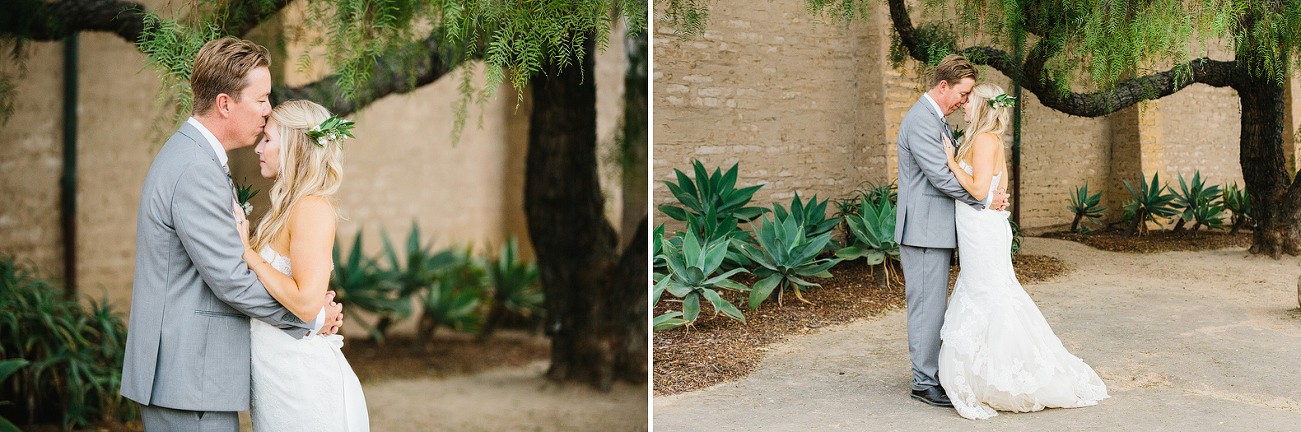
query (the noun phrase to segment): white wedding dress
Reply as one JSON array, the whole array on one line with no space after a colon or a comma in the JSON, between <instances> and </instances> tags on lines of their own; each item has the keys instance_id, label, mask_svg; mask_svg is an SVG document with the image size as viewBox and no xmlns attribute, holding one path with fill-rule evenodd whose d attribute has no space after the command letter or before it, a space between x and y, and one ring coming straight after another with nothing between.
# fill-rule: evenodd
<instances>
[{"instance_id":1,"label":"white wedding dress","mask_svg":"<svg viewBox=\"0 0 1301 432\"><path fill-rule=\"evenodd\" d=\"M252 381L251 412L253 430L261 432L298 431L314 431L364 432L369 430L368 417L365 401L359 381L341 351L343 337L339 335L326 336L314 335L298 340L279 329L254 318L251 322ZM266 246L260 253L275 269L292 277L290 260Z\"/></svg>"},{"instance_id":2,"label":"white wedding dress","mask_svg":"<svg viewBox=\"0 0 1301 432\"><path fill-rule=\"evenodd\" d=\"M956 206L956 222L961 269L946 311L941 334L942 343L939 356L939 380L960 416L971 419L985 419L997 415L996 410L1023 412L1038 411L1050 406L1068 408L1090 406L1109 396L1101 379L1087 364L1067 351L1016 278L1009 253L1012 237L1007 211L977 210L959 201ZM970 175L973 169L963 163L962 168ZM993 186L998 184L1000 175L993 178Z\"/></svg>"}]
</instances>

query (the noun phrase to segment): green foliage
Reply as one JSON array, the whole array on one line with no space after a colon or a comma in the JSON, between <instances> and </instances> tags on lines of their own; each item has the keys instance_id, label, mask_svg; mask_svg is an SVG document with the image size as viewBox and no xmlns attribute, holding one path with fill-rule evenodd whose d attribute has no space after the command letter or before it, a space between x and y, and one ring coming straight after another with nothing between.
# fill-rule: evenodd
<instances>
[{"instance_id":1,"label":"green foliage","mask_svg":"<svg viewBox=\"0 0 1301 432\"><path fill-rule=\"evenodd\" d=\"M1231 234L1236 234L1239 229L1251 218L1251 205L1250 198L1245 189L1240 189L1235 182L1224 187L1222 200L1226 209L1231 213L1232 227Z\"/></svg>"},{"instance_id":2,"label":"green foliage","mask_svg":"<svg viewBox=\"0 0 1301 432\"><path fill-rule=\"evenodd\" d=\"M1131 226L1123 236L1128 238L1136 232L1147 233L1146 221L1150 221L1162 226L1161 221L1156 218L1172 217L1180 213L1170 206L1176 195L1163 193L1168 187L1159 183L1159 172L1153 175L1151 183L1148 183L1144 177L1140 176L1140 188L1137 192L1128 181L1123 181L1126 187L1134 198L1134 200L1127 202L1125 208L1126 213L1134 215L1131 221Z\"/></svg>"},{"instance_id":3,"label":"green foliage","mask_svg":"<svg viewBox=\"0 0 1301 432\"><path fill-rule=\"evenodd\" d=\"M13 373L19 369L31 363L25 359L17 358L0 361L0 383L2 383ZM16 425L4 418L0 416L0 432L20 432ZM0 405L7 404L7 401L0 401Z\"/></svg>"},{"instance_id":4,"label":"green foliage","mask_svg":"<svg viewBox=\"0 0 1301 432\"><path fill-rule=\"evenodd\" d=\"M652 234L652 239L653 243L652 248L652 272L658 272L667 267L667 261L661 251L664 234L664 225L660 223L654 230Z\"/></svg>"},{"instance_id":5,"label":"green foliage","mask_svg":"<svg viewBox=\"0 0 1301 432\"><path fill-rule=\"evenodd\" d=\"M765 215L760 228L753 228L759 245L741 244L742 251L758 265L752 274L762 279L754 285L749 298L749 306L754 310L770 296L774 289L778 289L778 304L782 304L782 294L786 288L792 288L797 298L807 303L800 294L803 287L821 286L803 279L807 277L828 278L832 276L828 269L840 262L841 258L829 259L818 259L817 255L822 252L831 239L831 233L827 232L812 238L808 238L804 229L791 217L777 217L771 222Z\"/></svg>"},{"instance_id":6,"label":"green foliage","mask_svg":"<svg viewBox=\"0 0 1301 432\"><path fill-rule=\"evenodd\" d=\"M1221 228L1224 219L1220 216L1224 209L1224 204L1220 200L1221 191L1218 185L1207 187L1205 183L1200 177L1200 172L1196 170L1191 183L1187 183L1180 173L1178 177L1180 189L1175 192L1176 196L1172 203L1172 208L1180 212L1181 224L1188 221L1195 222L1190 231L1194 232L1203 225L1209 228Z\"/></svg>"},{"instance_id":7,"label":"green foliage","mask_svg":"<svg viewBox=\"0 0 1301 432\"><path fill-rule=\"evenodd\" d=\"M503 244L497 257L488 261L484 267L487 276L488 286L492 294L489 315L481 333L481 337L488 337L509 313L528 319L536 319L542 315L544 296L538 285L539 275L536 263L523 261L519 256L517 239L512 236Z\"/></svg>"},{"instance_id":8,"label":"green foliage","mask_svg":"<svg viewBox=\"0 0 1301 432\"><path fill-rule=\"evenodd\" d=\"M1012 234L1012 241L1010 247L1011 262L1015 264L1021 251L1021 245L1024 238L1020 231L1018 224L1013 221L1008 220Z\"/></svg>"},{"instance_id":9,"label":"green foliage","mask_svg":"<svg viewBox=\"0 0 1301 432\"><path fill-rule=\"evenodd\" d=\"M745 286L730 280L732 276L746 271L742 268L737 268L715 276L723 260L728 248L728 241L718 241L702 243L700 238L693 232L687 232L681 239L681 247L673 247L670 242L662 241L661 253L668 262L668 273L659 278L655 288L654 296L658 299L664 290L682 299L683 305L682 318L688 323L695 322L701 310L702 298L710 303L716 314L721 313L735 320L745 322L745 318L733 304L720 296L718 292L723 289L742 291L749 290Z\"/></svg>"},{"instance_id":10,"label":"green foliage","mask_svg":"<svg viewBox=\"0 0 1301 432\"><path fill-rule=\"evenodd\" d=\"M1100 201L1101 193L1089 195L1088 190L1088 185L1087 183L1081 187L1075 189L1070 197L1070 204L1068 208L1072 213L1075 216L1070 229L1071 232L1079 232L1079 223L1084 218L1095 224L1101 224L1100 219L1102 215L1108 208L1104 206L1099 205Z\"/></svg>"},{"instance_id":11,"label":"green foliage","mask_svg":"<svg viewBox=\"0 0 1301 432\"><path fill-rule=\"evenodd\" d=\"M664 13L661 23L667 23L669 28L673 29L678 36L680 40L690 40L702 35L707 24L709 11L708 4L712 0L655 0L655 4L662 4Z\"/></svg>"},{"instance_id":12,"label":"green foliage","mask_svg":"<svg viewBox=\"0 0 1301 432\"><path fill-rule=\"evenodd\" d=\"M562 67L581 63L585 55L584 45L590 38L601 51L607 47L615 12L619 12L629 32L646 30L646 12L644 3L615 0L521 0L499 1L473 0L438 0L427 2L407 0L309 0L300 24L292 29L293 35L276 35L281 38L298 37L312 48L325 48L325 58L338 82L330 97L352 100L378 77L394 71L377 70L377 58L399 58L403 68L413 69L428 56L422 41L431 34L438 37L439 53L448 64L458 64L466 60L482 59L486 66L486 84L476 93L465 73L460 89L463 97L457 105L457 132L464 123L468 100L475 99L482 104L503 83L509 82L520 97L530 78L550 66ZM184 11L150 12L138 45L149 58L149 63L165 75L165 97L173 99L178 109L177 124L188 114L192 100L187 84L191 59L203 43L238 30L227 25L245 20L263 10L274 10L274 1L256 0L243 9L229 8L224 0L201 0L184 6ZM306 50L298 60L299 67L306 70L312 64Z\"/></svg>"},{"instance_id":13,"label":"green foliage","mask_svg":"<svg viewBox=\"0 0 1301 432\"><path fill-rule=\"evenodd\" d=\"M827 201L818 202L816 194L806 203L801 200L797 191L791 201L789 213L780 203L774 203L774 211L777 218L785 219L788 215L794 218L795 222L806 230L806 236L812 238L831 231L842 219L838 217L826 218ZM839 246L834 241L828 244L828 250L833 250Z\"/></svg>"},{"instance_id":14,"label":"green foliage","mask_svg":"<svg viewBox=\"0 0 1301 432\"><path fill-rule=\"evenodd\" d=\"M0 360L0 375L10 375L0 389L0 400L12 401L17 412L35 422L60 422L65 429L75 426L88 427L94 421L102 419L129 420L135 417L135 405L125 401L119 393L127 327L121 313L113 309L106 298L101 301L90 300L88 309L76 298L69 298L50 281L37 276L35 270L18 267L12 257L0 255Z\"/></svg>"},{"instance_id":15,"label":"green foliage","mask_svg":"<svg viewBox=\"0 0 1301 432\"><path fill-rule=\"evenodd\" d=\"M406 272L396 273L380 269L375 260L362 253L362 231L359 229L354 239L352 247L346 259L341 259L341 249L336 238L332 253L334 267L330 281L330 289L336 291L336 301L380 316L381 320L408 317L412 313L409 298L410 293L404 285L401 279ZM386 326L370 326L362 320L351 320L367 328L369 334L377 341L384 341Z\"/></svg>"},{"instance_id":16,"label":"green foliage","mask_svg":"<svg viewBox=\"0 0 1301 432\"><path fill-rule=\"evenodd\" d=\"M844 217L851 235L847 237L848 246L837 251L836 255L845 261L866 258L867 264L873 266L885 263L886 259L899 260L899 244L894 241L897 209L887 195L880 193L875 201L868 200L866 195L860 197L858 206L860 210L859 214L851 215ZM891 279L891 266L887 264L883 268L884 273L881 282L888 284Z\"/></svg>"},{"instance_id":17,"label":"green foliage","mask_svg":"<svg viewBox=\"0 0 1301 432\"><path fill-rule=\"evenodd\" d=\"M724 242L729 245L723 263L723 268L729 270L735 268L752 266L752 262L738 250L740 244L755 244L753 236L739 227L734 217L719 218L715 216L715 210L712 209L702 215L687 213L687 232L696 233L703 243ZM677 232L675 237L668 240L675 248L681 248L684 232Z\"/></svg>"},{"instance_id":18,"label":"green foliage","mask_svg":"<svg viewBox=\"0 0 1301 432\"><path fill-rule=\"evenodd\" d=\"M476 332L482 320L481 305L486 286L486 273L482 265L471 254L469 247L455 251L455 262L442 272L432 285L420 295L419 300L424 309L418 328L418 338L416 343L421 345L432 336L437 326L445 326L460 332Z\"/></svg>"},{"instance_id":19,"label":"green foliage","mask_svg":"<svg viewBox=\"0 0 1301 432\"><path fill-rule=\"evenodd\" d=\"M694 181L679 170L674 169L678 182L667 181L663 182L683 207L663 205L658 208L667 215L676 220L688 222L693 214L696 218L711 213L716 220L732 218L740 222L748 222L767 211L761 207L746 207L754 193L763 186L757 185L739 189L735 188L739 164L734 164L725 174L717 167L712 174L707 172L700 161L692 160L695 177Z\"/></svg>"}]
</instances>

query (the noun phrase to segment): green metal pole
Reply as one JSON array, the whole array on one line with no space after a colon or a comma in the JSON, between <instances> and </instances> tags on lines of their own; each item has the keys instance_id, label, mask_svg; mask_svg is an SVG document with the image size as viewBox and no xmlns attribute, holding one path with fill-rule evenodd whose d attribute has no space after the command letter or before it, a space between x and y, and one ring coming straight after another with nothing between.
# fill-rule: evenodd
<instances>
[{"instance_id":1,"label":"green metal pole","mask_svg":"<svg viewBox=\"0 0 1301 432\"><path fill-rule=\"evenodd\" d=\"M65 58L64 76L63 171L61 179L61 220L64 254L66 295L71 298L75 297L77 292L76 239L77 143L78 46L78 37L76 32L65 38L64 50Z\"/></svg>"},{"instance_id":2,"label":"green metal pole","mask_svg":"<svg viewBox=\"0 0 1301 432\"><path fill-rule=\"evenodd\" d=\"M1013 85L1014 107L1012 124L1013 128L1012 162L1013 192L1011 199L1013 205L1012 212L1012 220L1019 228L1021 224L1020 213L1021 205L1021 131L1023 101L1022 96L1022 86L1014 80ZM1022 49L1024 34L1020 32L1014 41L1015 60L1019 67L1022 63Z\"/></svg>"}]
</instances>

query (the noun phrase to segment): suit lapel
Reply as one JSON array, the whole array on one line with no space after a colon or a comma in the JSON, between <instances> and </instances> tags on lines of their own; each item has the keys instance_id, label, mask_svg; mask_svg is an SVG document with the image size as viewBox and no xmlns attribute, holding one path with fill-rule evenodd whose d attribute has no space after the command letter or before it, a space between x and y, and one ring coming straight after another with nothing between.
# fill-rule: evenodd
<instances>
[{"instance_id":1,"label":"suit lapel","mask_svg":"<svg viewBox=\"0 0 1301 432\"><path fill-rule=\"evenodd\" d=\"M953 136L953 132L947 122L936 110L930 101L925 100L927 96L924 96L917 102L922 105L925 111L929 113L933 120L939 124L946 137L956 145L956 140Z\"/></svg>"},{"instance_id":2,"label":"suit lapel","mask_svg":"<svg viewBox=\"0 0 1301 432\"><path fill-rule=\"evenodd\" d=\"M191 139L192 143L202 149L202 153L206 155L212 163L225 172L229 187L233 194L235 189L230 171L226 166L222 166L215 153L215 151L201 132L192 125L187 122L185 122L178 131L187 137Z\"/></svg>"}]
</instances>

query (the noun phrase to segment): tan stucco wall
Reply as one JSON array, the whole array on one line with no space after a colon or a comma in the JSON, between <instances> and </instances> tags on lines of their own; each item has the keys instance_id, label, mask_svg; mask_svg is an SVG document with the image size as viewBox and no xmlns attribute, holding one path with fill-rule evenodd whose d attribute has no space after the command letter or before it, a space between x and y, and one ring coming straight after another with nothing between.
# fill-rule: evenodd
<instances>
[{"instance_id":1,"label":"tan stucco wall","mask_svg":"<svg viewBox=\"0 0 1301 432\"><path fill-rule=\"evenodd\" d=\"M654 36L654 206L677 203L662 181L674 179L674 168L690 173L690 160L699 158L708 169L740 163L738 187L764 184L750 205L769 207L774 200L785 204L797 190L802 197L845 198L863 181L884 182L894 178L897 165L895 143L899 121L924 90L911 61L896 71L887 61L890 31L888 12L883 5L868 5L864 19L845 26L808 15L800 2L744 2L725 0L711 4L706 32L695 40L683 41L661 20ZM1114 219L1129 196L1120 180L1136 181L1139 172L1160 172L1163 183L1198 170L1213 183L1242 182L1238 160L1239 102L1234 90L1197 84L1160 100L1096 119L1070 116L1045 107L1027 90L1022 127L1022 184L1019 200L1021 225L1029 233L1065 228L1073 218L1066 208L1073 188L1089 183L1091 193L1100 192ZM1010 81L995 70L982 67L982 82L996 83L1011 93ZM1301 129L1299 92L1291 91L1291 130ZM664 223L670 233L683 225L654 210L654 224ZM960 110L947 118L955 127L965 128ZM1289 133L1286 154L1296 153L1297 138ZM1226 55L1222 48L1213 47L1208 53L1215 59ZM1004 144L1011 148L1010 130ZM1290 88L1301 88L1294 77Z\"/></svg>"},{"instance_id":2,"label":"tan stucco wall","mask_svg":"<svg viewBox=\"0 0 1301 432\"><path fill-rule=\"evenodd\" d=\"M357 138L345 144L345 182L336 197L341 214L348 219L339 224L338 237L346 248L359 228L365 228L365 250L376 255L382 250L378 234L382 227L394 240L403 241L413 220L419 222L424 237L439 246L473 243L478 249L495 248L510 234L521 238L525 253L531 255L523 209L524 170L530 102L526 98L516 110L515 90L503 86L483 109L483 128L477 128L480 110L473 106L463 138L456 144L451 143L452 108L459 95L451 76L408 94L385 97L355 115ZM77 272L81 291L100 296L104 287L112 301L125 310L129 305L135 247L135 218L141 184L155 153L174 129L150 135L156 119L171 112L154 104L161 80L131 43L106 33L83 33L80 37L79 83ZM0 251L35 265L46 275L61 279L64 267L59 216L59 179L62 169L63 45L57 42L31 43L26 73L17 83L16 114L0 130L0 200ZM613 130L622 111L624 60L621 32L611 35L610 51L597 58L598 126L603 150L612 144ZM250 147L230 152L232 174L237 181L246 179L263 191L255 201L255 216L264 211L271 183L258 175L257 158ZM602 167L601 180L610 219L616 222L620 205L618 171ZM293 63L298 53L289 52L291 60L273 65L273 73L296 85L306 81Z\"/></svg>"}]
</instances>

